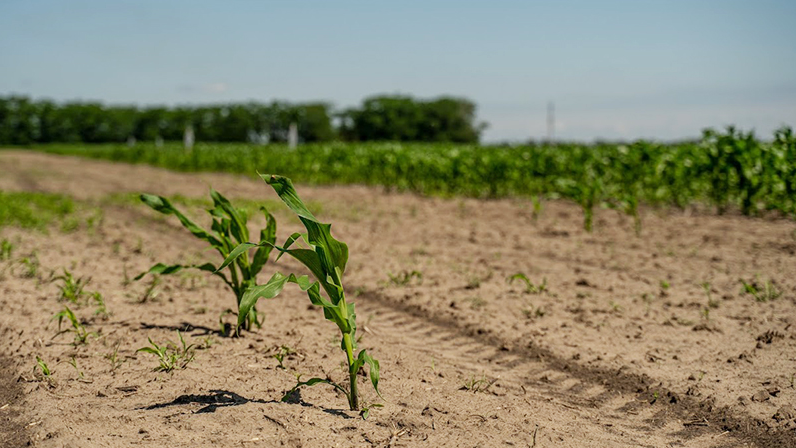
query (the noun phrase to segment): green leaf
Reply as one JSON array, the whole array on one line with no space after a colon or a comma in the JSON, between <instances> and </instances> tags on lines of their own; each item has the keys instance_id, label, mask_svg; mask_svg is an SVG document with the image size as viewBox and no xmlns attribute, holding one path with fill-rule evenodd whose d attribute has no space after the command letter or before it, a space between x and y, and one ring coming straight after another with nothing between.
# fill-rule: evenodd
<instances>
[{"instance_id":1,"label":"green leaf","mask_svg":"<svg viewBox=\"0 0 796 448\"><path fill-rule=\"evenodd\" d=\"M315 377L303 382L299 382L289 391L282 397L281 401L288 401L290 396L298 389L303 386L313 386L317 384L328 384L332 386L338 390L342 392L347 396L349 395L348 391L340 385L334 382L329 380Z\"/></svg>"},{"instance_id":2,"label":"green leaf","mask_svg":"<svg viewBox=\"0 0 796 448\"><path fill-rule=\"evenodd\" d=\"M216 272L220 271L227 266L233 262L242 254L246 252L250 249L254 247L258 247L260 245L248 242L245 242L240 244L232 250L220 266L216 270Z\"/></svg>"},{"instance_id":3,"label":"green leaf","mask_svg":"<svg viewBox=\"0 0 796 448\"><path fill-rule=\"evenodd\" d=\"M196 237L206 241L217 248L222 248L223 244L209 233L200 227L180 212L165 198L161 196L146 194L140 194L140 200L153 209L164 214L174 214L179 219L183 226L187 229Z\"/></svg>"},{"instance_id":4,"label":"green leaf","mask_svg":"<svg viewBox=\"0 0 796 448\"><path fill-rule=\"evenodd\" d=\"M277 271L266 284L262 285L252 286L245 291L239 305L237 326L239 327L243 325L250 310L256 305L257 301L261 298L271 299L279 295L287 282L292 282L300 285L309 283L307 278L301 279L292 274L285 276Z\"/></svg>"},{"instance_id":5,"label":"green leaf","mask_svg":"<svg viewBox=\"0 0 796 448\"><path fill-rule=\"evenodd\" d=\"M383 398L378 388L378 384L380 377L379 368L379 364L378 360L377 360L366 353L366 350L363 350L359 353L357 361L361 361L368 364L370 368L369 374L371 382L375 390L380 397Z\"/></svg>"},{"instance_id":6,"label":"green leaf","mask_svg":"<svg viewBox=\"0 0 796 448\"><path fill-rule=\"evenodd\" d=\"M213 201L216 206L221 208L230 218L230 229L232 234L238 241L238 243L247 242L249 239L249 234L245 218L241 216L241 215L223 195L211 188L210 194Z\"/></svg>"},{"instance_id":7,"label":"green leaf","mask_svg":"<svg viewBox=\"0 0 796 448\"><path fill-rule=\"evenodd\" d=\"M164 275L174 274L184 269L197 269L213 273L215 273L216 269L215 266L210 263L206 263L201 265L166 265L162 263L157 263L148 270L138 275L134 279L135 281L139 280L149 273Z\"/></svg>"},{"instance_id":8,"label":"green leaf","mask_svg":"<svg viewBox=\"0 0 796 448\"><path fill-rule=\"evenodd\" d=\"M299 216L317 222L316 218L312 214L301 200L296 192L290 179L282 176L257 173L267 183L272 186L283 202L295 213Z\"/></svg>"},{"instance_id":9,"label":"green leaf","mask_svg":"<svg viewBox=\"0 0 796 448\"><path fill-rule=\"evenodd\" d=\"M159 351L151 347L142 347L135 351L137 352L141 352L148 353L156 355L159 355L160 353Z\"/></svg>"},{"instance_id":10,"label":"green leaf","mask_svg":"<svg viewBox=\"0 0 796 448\"><path fill-rule=\"evenodd\" d=\"M275 175L259 174L261 178L267 183L272 186L283 202L298 215L308 232L307 238L310 244L314 246L327 275L334 274L334 267L338 267L341 273L344 273L348 258L348 249L347 245L333 238L330 232L331 225L320 223L308 209L299 197L290 179ZM324 280L325 275L317 279ZM339 284L342 279L336 279Z\"/></svg>"},{"instance_id":11,"label":"green leaf","mask_svg":"<svg viewBox=\"0 0 796 448\"><path fill-rule=\"evenodd\" d=\"M269 213L265 207L260 208L266 216L266 227L261 230L260 235L259 247L255 253L250 270L252 277L254 277L262 268L267 262L267 260L276 242L276 236L277 226L275 218Z\"/></svg>"}]
</instances>

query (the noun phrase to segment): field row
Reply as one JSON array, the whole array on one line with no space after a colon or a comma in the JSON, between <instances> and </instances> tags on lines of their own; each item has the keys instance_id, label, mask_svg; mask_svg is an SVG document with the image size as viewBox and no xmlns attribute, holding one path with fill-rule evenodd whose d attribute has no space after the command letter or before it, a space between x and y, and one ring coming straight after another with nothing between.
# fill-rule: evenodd
<instances>
[{"instance_id":1,"label":"field row","mask_svg":"<svg viewBox=\"0 0 796 448\"><path fill-rule=\"evenodd\" d=\"M255 169L265 173L280 173L306 184L364 184L431 195L495 198L517 196L534 198L537 209L543 199L565 198L577 202L584 211L584 227L590 228L593 209L601 206L615 208L634 217L639 225L638 203L682 207L708 203L720 212L739 209L748 216L771 210L787 215L796 213L796 137L789 127L778 130L771 141L760 140L752 134L729 128L724 132L706 131L700 141L669 144L640 141L625 145L613 144L500 147L483 147L471 145L376 143L370 144L347 144L339 143L304 145L292 150L280 145L200 144L188 153L178 145L155 146L151 144L125 145L53 145L36 147L46 152L152 165L180 171L208 171L253 174Z\"/></svg>"}]
</instances>

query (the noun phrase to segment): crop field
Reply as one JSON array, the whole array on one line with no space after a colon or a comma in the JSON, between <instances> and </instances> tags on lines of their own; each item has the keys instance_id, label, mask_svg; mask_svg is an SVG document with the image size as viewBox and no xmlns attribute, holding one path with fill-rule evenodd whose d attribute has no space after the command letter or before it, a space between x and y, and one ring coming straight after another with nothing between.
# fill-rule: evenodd
<instances>
[{"instance_id":1,"label":"crop field","mask_svg":"<svg viewBox=\"0 0 796 448\"><path fill-rule=\"evenodd\" d=\"M53 145L0 152L0 446L75 447L274 447L503 447L796 447L796 137L785 127L766 141L734 130L706 134L701 141L680 144L572 145L484 148L462 145L320 144L297 147L199 144L189 153L176 146Z\"/></svg>"}]
</instances>

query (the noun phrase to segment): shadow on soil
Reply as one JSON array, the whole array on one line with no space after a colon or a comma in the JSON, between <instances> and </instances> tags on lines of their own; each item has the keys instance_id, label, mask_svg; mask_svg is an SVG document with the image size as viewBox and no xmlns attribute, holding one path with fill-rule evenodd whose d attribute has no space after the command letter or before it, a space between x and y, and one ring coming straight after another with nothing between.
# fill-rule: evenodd
<instances>
[{"instance_id":1,"label":"shadow on soil","mask_svg":"<svg viewBox=\"0 0 796 448\"><path fill-rule=\"evenodd\" d=\"M192 336L206 336L211 335L223 337L227 336L218 329L213 329L203 326L197 326L187 322L183 322L178 325L168 325L152 324L141 322L141 329L155 329L175 331L179 331L185 333L193 332L198 330L203 332Z\"/></svg>"},{"instance_id":2,"label":"shadow on soil","mask_svg":"<svg viewBox=\"0 0 796 448\"><path fill-rule=\"evenodd\" d=\"M190 404L202 404L207 405L195 412L197 413L211 413L222 407L238 406L249 403L257 403L264 404L277 402L273 400L267 400L249 399L233 392L222 390L211 390L209 394L196 394L182 395L169 402L155 404L139 409L150 410Z\"/></svg>"},{"instance_id":3,"label":"shadow on soil","mask_svg":"<svg viewBox=\"0 0 796 448\"><path fill-rule=\"evenodd\" d=\"M237 406L250 403L269 404L297 404L304 407L320 408L323 412L346 419L353 418L344 411L340 409L331 409L309 403L301 399L300 395L294 393L293 397L286 403L274 400L250 399L242 396L236 393L224 390L212 390L207 394L190 394L182 395L169 402L153 404L139 409L148 410L155 410L175 406L179 406L193 404L199 404L206 405L194 413L214 413L218 408Z\"/></svg>"}]
</instances>

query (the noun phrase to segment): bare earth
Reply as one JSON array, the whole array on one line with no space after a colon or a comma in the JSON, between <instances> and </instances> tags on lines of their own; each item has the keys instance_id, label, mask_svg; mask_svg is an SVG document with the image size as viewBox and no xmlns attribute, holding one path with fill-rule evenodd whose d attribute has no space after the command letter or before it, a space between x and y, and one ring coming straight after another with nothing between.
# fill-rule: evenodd
<instances>
[{"instance_id":1,"label":"bare earth","mask_svg":"<svg viewBox=\"0 0 796 448\"><path fill-rule=\"evenodd\" d=\"M123 281L159 262L219 261L173 219L167 219L141 206L108 200L113 194L144 191L163 195L206 196L209 184L231 198L275 201L276 196L261 180L221 174L179 174L158 169L16 151L0 151L0 189L66 193L104 209L99 228L63 233L54 227L47 235L6 228L0 234L16 243L15 259L35 251L41 264L37 278L27 278L17 261L0 262L0 446L77 447L333 446L570 447L796 447L796 325L796 222L645 208L643 234L636 237L630 220L610 210L598 210L592 235L582 231L580 210L571 203L548 201L535 221L528 201L425 198L370 188L297 186L302 198L324 205L318 217L333 224L334 236L349 244L351 257L345 279L349 298L357 303L362 346L381 361L383 408L374 408L367 421L346 409L344 397L324 385L302 390L298 404L278 401L299 374L344 379L336 327L296 288L287 288L279 298L258 305L267 318L263 328L237 339L219 336L219 313L234 305L234 297L219 280L202 275L164 277L151 299L140 304L151 278L127 284ZM75 349L50 318L64 306L58 302L58 283L46 279L64 268L92 280L87 289L103 293L111 316L102 320L89 305L76 311L99 336ZM158 374L154 357L135 351L153 341L175 340L177 328L201 348L185 370ZM741 280L773 281L782 296L763 303L741 292ZM522 283L505 280L522 271L537 285L546 279L547 291L529 294ZM279 242L301 227L288 213L279 211ZM285 259L265 266L263 280L274 271L303 273L297 264ZM55 371L50 382L33 373L38 355ZM284 345L296 350L279 369L271 349ZM405 285L392 283L388 274L420 272ZM362 378L365 403L380 402ZM118 368L106 358L118 344ZM201 208L188 213L205 224Z\"/></svg>"}]
</instances>

